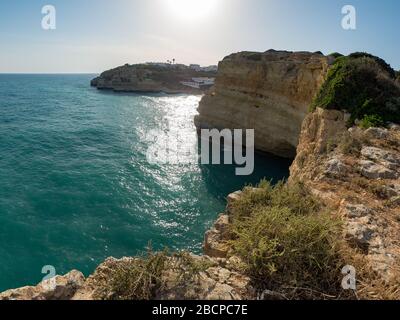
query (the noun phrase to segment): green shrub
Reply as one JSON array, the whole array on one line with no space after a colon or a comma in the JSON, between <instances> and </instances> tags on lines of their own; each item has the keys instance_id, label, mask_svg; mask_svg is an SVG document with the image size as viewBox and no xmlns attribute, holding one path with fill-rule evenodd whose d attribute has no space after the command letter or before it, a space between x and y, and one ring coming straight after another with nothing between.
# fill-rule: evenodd
<instances>
[{"instance_id":1,"label":"green shrub","mask_svg":"<svg viewBox=\"0 0 400 320\"><path fill-rule=\"evenodd\" d=\"M111 268L110 273L106 278L105 282L101 285L96 293L97 298L104 300L149 300L153 298L156 292L161 286L161 276L167 260L167 254L164 252L158 253L154 253L149 250L147 254L137 258L117 263Z\"/></svg>"},{"instance_id":2,"label":"green shrub","mask_svg":"<svg viewBox=\"0 0 400 320\"><path fill-rule=\"evenodd\" d=\"M162 252L154 252L149 248L147 253L137 257L124 261L118 261L109 269L109 273L106 277L102 276L96 280L98 284L95 295L96 298L102 300L151 300L156 298L158 293L166 287L165 283L166 279L162 276L165 271L172 271L174 275L170 275L169 281L173 281L173 283L169 283L169 288L174 287L183 287L191 284L201 272L212 266L202 260L196 261L188 252L179 252L171 254L166 250Z\"/></svg>"},{"instance_id":3,"label":"green shrub","mask_svg":"<svg viewBox=\"0 0 400 320\"><path fill-rule=\"evenodd\" d=\"M400 122L400 88L395 82L395 72L386 62L379 58L365 53L354 53L349 56L338 57L328 73L327 78L313 102L311 108L313 110L318 107L328 109L346 110L351 113L350 125L358 119L362 119L366 116L374 116L379 117L384 121Z\"/></svg>"},{"instance_id":4,"label":"green shrub","mask_svg":"<svg viewBox=\"0 0 400 320\"><path fill-rule=\"evenodd\" d=\"M389 74L391 78L394 78L395 76L395 71L387 62L382 59L378 57L368 53L364 52L356 52L349 55L349 58L353 59L364 58L370 58L374 60L379 66Z\"/></svg>"},{"instance_id":5,"label":"green shrub","mask_svg":"<svg viewBox=\"0 0 400 320\"><path fill-rule=\"evenodd\" d=\"M332 53L328 55L331 56L335 58L339 58L343 56L343 54L336 52Z\"/></svg>"},{"instance_id":6,"label":"green shrub","mask_svg":"<svg viewBox=\"0 0 400 320\"><path fill-rule=\"evenodd\" d=\"M338 148L340 152L346 155L350 155L359 156L364 142L365 140L359 135L355 133L351 134L347 132L341 136L339 141Z\"/></svg>"},{"instance_id":7,"label":"green shrub","mask_svg":"<svg viewBox=\"0 0 400 320\"><path fill-rule=\"evenodd\" d=\"M257 62L262 60L262 54L260 53L249 53L247 56L247 58L248 60L257 61Z\"/></svg>"},{"instance_id":8,"label":"green shrub","mask_svg":"<svg viewBox=\"0 0 400 320\"><path fill-rule=\"evenodd\" d=\"M373 127L381 127L385 126L385 123L381 117L377 115L367 115L361 120L360 125L360 127L364 129L367 129Z\"/></svg>"},{"instance_id":9,"label":"green shrub","mask_svg":"<svg viewBox=\"0 0 400 320\"><path fill-rule=\"evenodd\" d=\"M239 220L245 217L249 217L255 209L272 206L286 206L291 207L293 211L299 214L304 214L312 210L320 210L320 203L312 197L309 196L307 191L302 184L297 184L289 188L283 181L278 183L276 186L272 186L270 182L264 180L255 188L249 187L245 189L240 201L236 202L233 210L233 215L234 219Z\"/></svg>"},{"instance_id":10,"label":"green shrub","mask_svg":"<svg viewBox=\"0 0 400 320\"><path fill-rule=\"evenodd\" d=\"M282 293L291 298L322 298L328 295L336 295L341 291L340 284L340 268L344 266L339 253L340 243L338 239L340 232L340 222L324 211L318 201L311 196L303 185L297 184L290 186L282 183L273 188L269 183L263 182L257 190L246 189L242 198L234 206L233 210L232 233L235 237L232 241L233 254L240 256L246 265L247 271L256 286L261 290L266 289Z\"/></svg>"}]
</instances>

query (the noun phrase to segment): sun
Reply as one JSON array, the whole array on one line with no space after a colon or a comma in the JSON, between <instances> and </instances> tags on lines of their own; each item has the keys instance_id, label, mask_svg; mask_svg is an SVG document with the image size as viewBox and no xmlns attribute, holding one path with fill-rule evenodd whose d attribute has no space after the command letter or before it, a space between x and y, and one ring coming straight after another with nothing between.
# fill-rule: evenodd
<instances>
[{"instance_id":1,"label":"sun","mask_svg":"<svg viewBox=\"0 0 400 320\"><path fill-rule=\"evenodd\" d=\"M204 18L211 14L216 9L216 5L219 0L165 0L167 5L168 9L179 18L187 20L191 20Z\"/></svg>"}]
</instances>

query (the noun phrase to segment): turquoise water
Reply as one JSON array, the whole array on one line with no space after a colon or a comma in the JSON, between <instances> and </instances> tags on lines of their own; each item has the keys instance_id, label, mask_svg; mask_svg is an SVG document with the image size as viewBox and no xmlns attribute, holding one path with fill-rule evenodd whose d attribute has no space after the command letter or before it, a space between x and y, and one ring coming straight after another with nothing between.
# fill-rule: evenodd
<instances>
[{"instance_id":1,"label":"turquoise water","mask_svg":"<svg viewBox=\"0 0 400 320\"><path fill-rule=\"evenodd\" d=\"M226 195L248 183L255 183L264 177L280 179L288 175L289 162L278 158L256 156L256 172L250 177L236 177L233 166L202 166L196 163L184 165L149 164L145 155L150 142L143 138L149 130L162 128L163 119L170 119L175 129L185 128L187 143L196 143L197 137L193 120L200 97L181 95L171 96L155 95L118 94L98 91L88 85L93 75L0 75L0 290L36 283L43 279L42 266L53 265L59 275L76 268L88 274L106 257L133 255L143 250L150 240L156 250L166 246L175 249L188 249L199 253L204 232L224 208Z\"/></svg>"}]
</instances>

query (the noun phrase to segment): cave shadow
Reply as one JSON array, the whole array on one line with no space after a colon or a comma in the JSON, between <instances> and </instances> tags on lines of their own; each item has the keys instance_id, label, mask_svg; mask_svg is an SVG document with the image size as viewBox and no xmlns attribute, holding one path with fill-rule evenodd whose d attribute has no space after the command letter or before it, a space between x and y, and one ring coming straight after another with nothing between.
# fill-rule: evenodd
<instances>
[{"instance_id":1,"label":"cave shadow","mask_svg":"<svg viewBox=\"0 0 400 320\"><path fill-rule=\"evenodd\" d=\"M289 168L293 161L293 159L284 158L268 153L256 151L254 161L254 170L252 174L247 176L240 176L236 175L236 168L241 167L235 164L229 165L224 164L216 165L211 164L207 165L201 164L200 157L199 158L199 165L203 179L206 185L207 190L215 197L220 200L225 201L227 196L231 193L243 189L244 186L252 185L254 186L258 184L261 180L265 179L275 184L280 181L288 179L289 175ZM223 158L223 149L222 145L220 150L221 156L221 161ZM199 156L201 153L200 142L198 148Z\"/></svg>"}]
</instances>

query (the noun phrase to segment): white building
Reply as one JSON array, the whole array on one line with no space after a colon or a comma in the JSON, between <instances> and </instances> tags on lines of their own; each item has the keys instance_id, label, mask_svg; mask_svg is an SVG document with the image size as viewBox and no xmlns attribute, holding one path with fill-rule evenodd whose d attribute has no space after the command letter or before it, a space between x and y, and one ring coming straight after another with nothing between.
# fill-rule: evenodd
<instances>
[{"instance_id":1,"label":"white building","mask_svg":"<svg viewBox=\"0 0 400 320\"><path fill-rule=\"evenodd\" d=\"M215 84L215 78L200 77L198 78L192 78L192 81L184 81L180 83L183 85L188 86L194 88L199 89L203 87L207 87L212 86Z\"/></svg>"}]
</instances>

